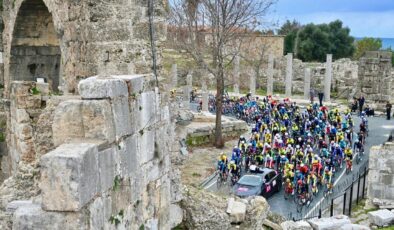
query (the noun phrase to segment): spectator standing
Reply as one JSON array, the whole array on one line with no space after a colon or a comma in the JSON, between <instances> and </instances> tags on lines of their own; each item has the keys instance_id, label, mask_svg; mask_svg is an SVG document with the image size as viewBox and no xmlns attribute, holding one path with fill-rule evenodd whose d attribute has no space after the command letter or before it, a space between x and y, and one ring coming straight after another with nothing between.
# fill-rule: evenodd
<instances>
[{"instance_id":1,"label":"spectator standing","mask_svg":"<svg viewBox=\"0 0 394 230\"><path fill-rule=\"evenodd\" d=\"M391 118L391 112L392 106L390 102L388 101L387 100L386 108L387 120L390 120Z\"/></svg>"},{"instance_id":2,"label":"spectator standing","mask_svg":"<svg viewBox=\"0 0 394 230\"><path fill-rule=\"evenodd\" d=\"M359 107L360 113L361 114L363 110L363 105L364 107L365 100L364 96L360 96L360 98L358 100Z\"/></svg>"}]
</instances>

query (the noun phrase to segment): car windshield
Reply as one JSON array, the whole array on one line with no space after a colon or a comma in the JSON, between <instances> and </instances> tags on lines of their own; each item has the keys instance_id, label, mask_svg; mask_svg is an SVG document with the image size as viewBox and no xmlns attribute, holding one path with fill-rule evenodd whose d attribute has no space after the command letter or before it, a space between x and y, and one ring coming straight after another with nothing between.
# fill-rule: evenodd
<instances>
[{"instance_id":1,"label":"car windshield","mask_svg":"<svg viewBox=\"0 0 394 230\"><path fill-rule=\"evenodd\" d=\"M252 186L256 186L260 185L262 181L261 177L252 175L246 175L242 177L238 182L239 184L244 185Z\"/></svg>"}]
</instances>

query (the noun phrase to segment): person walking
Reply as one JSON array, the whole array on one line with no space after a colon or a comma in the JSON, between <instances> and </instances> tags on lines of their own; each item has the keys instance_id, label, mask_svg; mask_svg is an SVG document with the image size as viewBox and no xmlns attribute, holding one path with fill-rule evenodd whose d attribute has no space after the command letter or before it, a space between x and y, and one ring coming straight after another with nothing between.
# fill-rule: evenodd
<instances>
[{"instance_id":1,"label":"person walking","mask_svg":"<svg viewBox=\"0 0 394 230\"><path fill-rule=\"evenodd\" d=\"M365 102L365 100L364 96L361 96L358 100L359 108L360 112L360 116L362 112L363 111L363 107Z\"/></svg>"},{"instance_id":2,"label":"person walking","mask_svg":"<svg viewBox=\"0 0 394 230\"><path fill-rule=\"evenodd\" d=\"M312 89L310 91L310 99L312 105L314 103L315 91L316 90Z\"/></svg>"},{"instance_id":3,"label":"person walking","mask_svg":"<svg viewBox=\"0 0 394 230\"><path fill-rule=\"evenodd\" d=\"M386 108L387 120L390 120L391 118L391 112L392 106L390 102L388 101L387 100Z\"/></svg>"},{"instance_id":4,"label":"person walking","mask_svg":"<svg viewBox=\"0 0 394 230\"><path fill-rule=\"evenodd\" d=\"M321 108L323 105L323 103L324 93L320 91L318 94L318 95L320 106Z\"/></svg>"}]
</instances>

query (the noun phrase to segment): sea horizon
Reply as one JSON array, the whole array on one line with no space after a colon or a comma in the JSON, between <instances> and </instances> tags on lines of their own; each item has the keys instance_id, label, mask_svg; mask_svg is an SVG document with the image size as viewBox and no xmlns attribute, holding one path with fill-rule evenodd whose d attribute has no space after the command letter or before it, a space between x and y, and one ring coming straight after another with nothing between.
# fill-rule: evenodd
<instances>
[{"instance_id":1,"label":"sea horizon","mask_svg":"<svg viewBox=\"0 0 394 230\"><path fill-rule=\"evenodd\" d=\"M390 48L394 49L394 38L380 38L382 41L382 49L386 49ZM356 40L360 40L364 38L362 37L355 37Z\"/></svg>"}]
</instances>

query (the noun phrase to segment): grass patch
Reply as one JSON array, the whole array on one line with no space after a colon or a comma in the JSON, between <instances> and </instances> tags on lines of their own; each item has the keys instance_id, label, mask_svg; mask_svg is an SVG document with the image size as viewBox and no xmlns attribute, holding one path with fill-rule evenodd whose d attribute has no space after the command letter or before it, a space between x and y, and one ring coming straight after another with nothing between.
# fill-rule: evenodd
<instances>
[{"instance_id":1,"label":"grass patch","mask_svg":"<svg viewBox=\"0 0 394 230\"><path fill-rule=\"evenodd\" d=\"M194 172L192 175L192 176L197 177L201 177L201 174Z\"/></svg>"}]
</instances>

